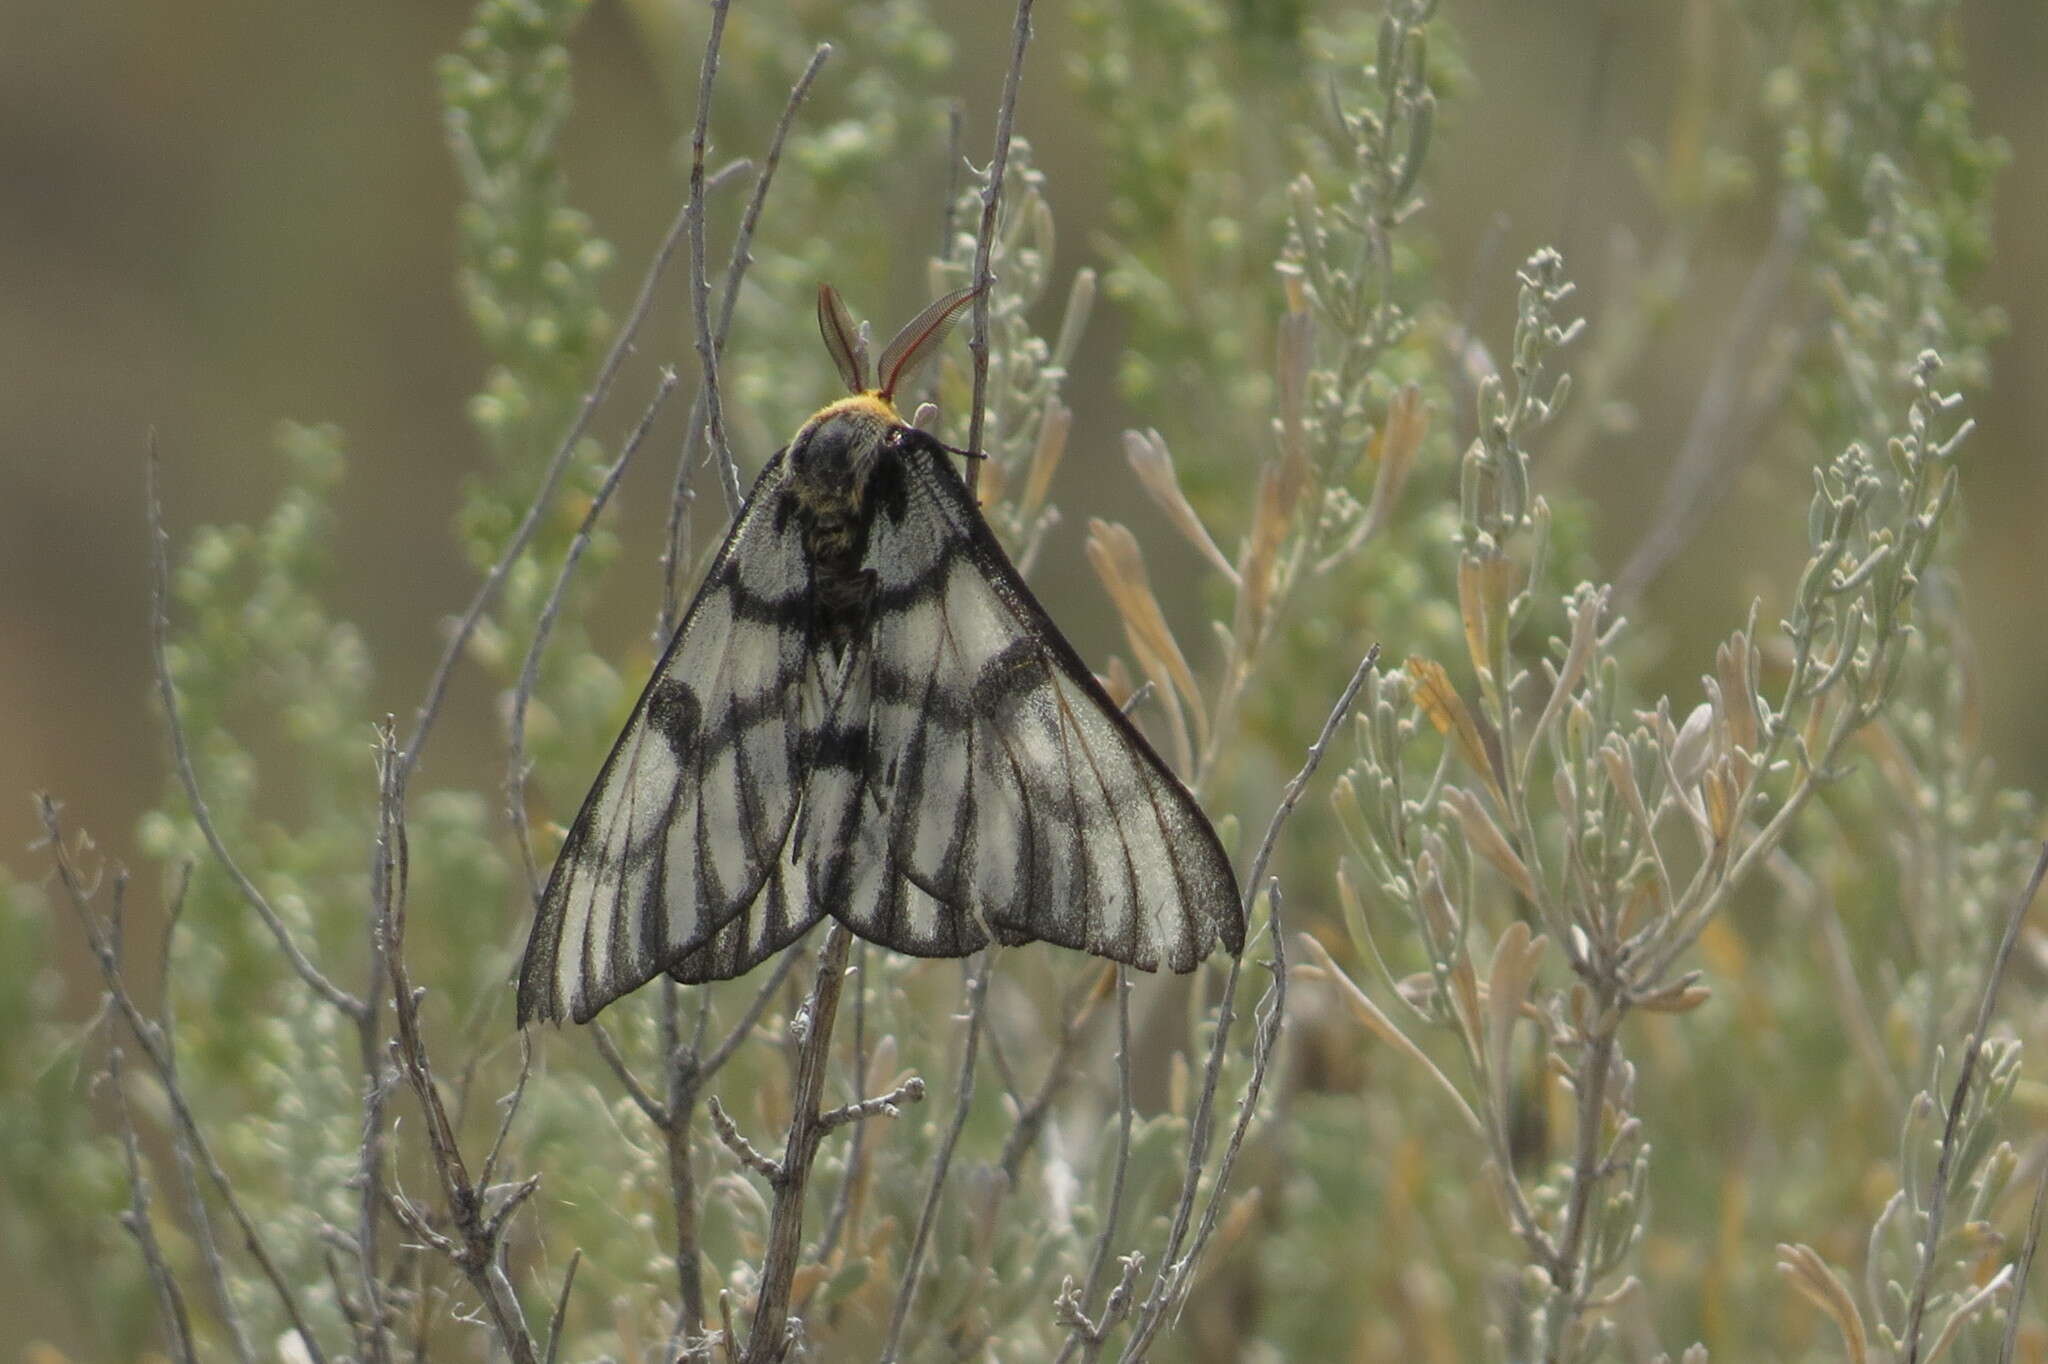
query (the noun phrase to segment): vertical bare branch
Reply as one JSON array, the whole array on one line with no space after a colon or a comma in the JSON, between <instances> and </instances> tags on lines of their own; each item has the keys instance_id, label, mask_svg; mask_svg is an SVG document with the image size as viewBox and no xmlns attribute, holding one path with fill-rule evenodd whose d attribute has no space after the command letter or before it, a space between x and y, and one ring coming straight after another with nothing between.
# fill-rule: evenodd
<instances>
[{"instance_id":1,"label":"vertical bare branch","mask_svg":"<svg viewBox=\"0 0 2048 1364\"><path fill-rule=\"evenodd\" d=\"M255 1357L241 1314L229 1291L225 1264L204 1195L192 1146L182 1130L174 1124L169 1134L189 1234L198 1249L217 1316L228 1335L230 1348L239 1364L255 1364ZM177 933L181 924L196 864L189 858L178 863L177 878L169 898L159 955L156 991L160 1011L156 1022L163 1054L176 1062L176 1017L170 975Z\"/></svg>"},{"instance_id":2,"label":"vertical bare branch","mask_svg":"<svg viewBox=\"0 0 2048 1364\"><path fill-rule=\"evenodd\" d=\"M692 153L689 200L685 214L690 244L690 288L711 454L718 472L729 515L737 515L741 498L736 465L725 434L717 368L717 355L710 318L709 285L706 275L705 214L705 164L712 93L718 67L718 58L730 0L711 0L711 23L703 54L691 142Z\"/></svg>"},{"instance_id":3,"label":"vertical bare branch","mask_svg":"<svg viewBox=\"0 0 2048 1364\"><path fill-rule=\"evenodd\" d=\"M358 1289L362 1295L364 1317L362 1340L368 1364L389 1364L392 1355L388 1308L384 1298L381 1235L386 1196L386 1104L397 1077L385 1063L378 1040L378 1020L384 976L376 947L376 923L370 923L372 955L365 1017L357 1025L359 1059L363 1074L362 1120L356 1185L357 1221L355 1251Z\"/></svg>"},{"instance_id":4,"label":"vertical bare branch","mask_svg":"<svg viewBox=\"0 0 2048 1364\"><path fill-rule=\"evenodd\" d=\"M719 317L712 343L714 353L722 357L743 277L752 261L750 246L796 113L832 49L830 44L820 44L790 93L769 144L768 150L734 241L722 287ZM679 579L687 554L687 509L695 497L689 486L695 464L696 441L704 431L707 387L701 385L694 398L672 487L662 553L664 592L655 632L657 647L667 644L681 610ZM736 504L728 504L729 515L736 514Z\"/></svg>"},{"instance_id":5,"label":"vertical bare branch","mask_svg":"<svg viewBox=\"0 0 2048 1364\"><path fill-rule=\"evenodd\" d=\"M865 1152L865 1124L858 1124L851 1136L844 1175L834 1196L826 1224L817 1244L815 1259L829 1265L849 1216L860 1178ZM867 1083L869 1062L866 1022L868 984L865 940L855 940L848 974L853 984L853 1030L851 1048L856 1093Z\"/></svg>"},{"instance_id":6,"label":"vertical bare branch","mask_svg":"<svg viewBox=\"0 0 2048 1364\"><path fill-rule=\"evenodd\" d=\"M966 1031L951 1123L939 1149L928 1184L920 1218L907 1258L892 1311L889 1329L880 1358L881 1364L892 1364L897 1357L901 1338L915 1295L923 1260L950 1168L952 1156L971 1108L979 1043L995 949L989 947L969 977L966 990Z\"/></svg>"},{"instance_id":7,"label":"vertical bare branch","mask_svg":"<svg viewBox=\"0 0 2048 1364\"><path fill-rule=\"evenodd\" d=\"M1116 1060L1118 1084L1118 1137L1113 1159L1110 1193L1084 1283L1078 1292L1078 1321L1073 1324L1055 1364L1064 1364L1076 1357L1091 1362L1099 1356L1103 1343L1103 1327L1112 1323L1106 1308L1100 1321L1091 1323L1086 1315L1112 1255L1125 1192L1134 1117L1132 1082L1128 968L1118 963L1115 973L1118 1043Z\"/></svg>"},{"instance_id":8,"label":"vertical bare branch","mask_svg":"<svg viewBox=\"0 0 2048 1364\"><path fill-rule=\"evenodd\" d=\"M982 216L977 238L972 282L975 294L972 306L969 347L972 360L973 390L967 451L982 454L988 381L990 301L993 278L991 260L1024 58L1031 34L1030 16L1033 0L1019 0L1014 24L1012 53L996 115L995 144L982 196ZM966 477L970 496L977 495L980 460L966 460Z\"/></svg>"},{"instance_id":9,"label":"vertical bare branch","mask_svg":"<svg viewBox=\"0 0 2048 1364\"><path fill-rule=\"evenodd\" d=\"M715 356L723 355L741 283L752 261L750 246L795 116L832 49L830 44L820 44L789 94L771 139L763 165L735 236L721 290L719 316L711 344ZM700 385L693 401L672 488L665 531L662 561L664 591L655 631L657 647L666 645L681 611L680 575L687 558L687 511L695 496L690 487L697 442L705 427L708 385ZM737 513L737 502L728 502L729 516Z\"/></svg>"},{"instance_id":10,"label":"vertical bare branch","mask_svg":"<svg viewBox=\"0 0 2048 1364\"><path fill-rule=\"evenodd\" d=\"M503 1266L503 1237L510 1218L539 1185L535 1175L501 1195L473 1180L461 1153L456 1127L448 1114L421 1030L418 1009L422 992L413 988L404 961L409 856L404 815L404 758L397 746L394 724L388 717L379 727L378 762L379 796L372 887L379 945L392 989L397 1036L391 1047L399 1071L412 1090L422 1111L429 1157L443 1195L446 1221L454 1235L443 1235L401 1192L390 1195L391 1210L413 1234L447 1256L471 1283L501 1344L516 1364L536 1364L539 1353Z\"/></svg>"},{"instance_id":11,"label":"vertical bare branch","mask_svg":"<svg viewBox=\"0 0 2048 1364\"><path fill-rule=\"evenodd\" d=\"M761 1283L745 1358L746 1364L768 1364L783 1358L788 1345L790 1291L800 1257L803 1202L813 1161L827 1126L821 1119L821 1102L831 1037L844 978L851 934L835 922L820 953L817 973L805 1011L792 1096L792 1115L782 1160L776 1164L769 1236L761 1267Z\"/></svg>"}]
</instances>

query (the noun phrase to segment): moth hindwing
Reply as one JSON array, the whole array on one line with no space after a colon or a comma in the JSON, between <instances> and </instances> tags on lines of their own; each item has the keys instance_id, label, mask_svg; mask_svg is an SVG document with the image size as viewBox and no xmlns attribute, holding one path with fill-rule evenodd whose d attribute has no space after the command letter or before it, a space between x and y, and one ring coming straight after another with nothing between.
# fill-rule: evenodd
<instances>
[{"instance_id":1,"label":"moth hindwing","mask_svg":"<svg viewBox=\"0 0 2048 1364\"><path fill-rule=\"evenodd\" d=\"M1113 704L1030 591L982 519L944 445L899 417L893 396L932 355L971 295L963 292L935 302L883 349L878 388L867 389L866 343L830 286L820 291L820 330L853 394L816 412L763 469L570 830L540 901L519 977L518 1018L583 1020L661 972L692 983L740 975L829 915L870 940L916 956L963 956L989 943L1055 942L1148 970L1190 971L1220 942L1237 954L1245 936L1240 896L1226 853L1193 797Z\"/></svg>"}]
</instances>

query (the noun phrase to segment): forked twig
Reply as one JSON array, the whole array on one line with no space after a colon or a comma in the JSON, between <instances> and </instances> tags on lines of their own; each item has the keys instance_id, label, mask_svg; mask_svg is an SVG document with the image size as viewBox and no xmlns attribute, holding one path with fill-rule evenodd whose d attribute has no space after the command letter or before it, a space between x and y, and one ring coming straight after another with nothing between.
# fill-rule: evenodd
<instances>
[{"instance_id":1,"label":"forked twig","mask_svg":"<svg viewBox=\"0 0 2048 1364\"><path fill-rule=\"evenodd\" d=\"M790 1294L801 1251L802 1213L810 1170L825 1130L820 1107L833 1028L852 934L835 922L820 953L817 974L805 1012L806 1022L798 1050L796 1075L792 1095L792 1115L783 1156L770 1179L774 1192L768 1241L761 1265L759 1292L745 1356L745 1364L770 1364L784 1357L788 1343Z\"/></svg>"},{"instance_id":2,"label":"forked twig","mask_svg":"<svg viewBox=\"0 0 2048 1364\"><path fill-rule=\"evenodd\" d=\"M311 1364L325 1364L325 1355L311 1329L292 1280L286 1276L204 1135L177 1075L174 1058L161 1031L147 1018L129 990L119 955L117 935L92 912L93 889L64 842L56 804L46 795L37 802L61 888L82 927L105 988L158 1079L175 1121L241 1236L244 1246L276 1295L290 1325L302 1341ZM119 922L126 877L116 874L111 924Z\"/></svg>"},{"instance_id":3,"label":"forked twig","mask_svg":"<svg viewBox=\"0 0 2048 1364\"><path fill-rule=\"evenodd\" d=\"M193 1337L184 1298L157 1239L137 1135L125 1090L121 1049L117 1046L108 1049L106 1076L114 1096L124 1164L130 1191L130 1207L119 1220L137 1241L166 1326L175 1358L186 1364L196 1364Z\"/></svg>"},{"instance_id":4,"label":"forked twig","mask_svg":"<svg viewBox=\"0 0 2048 1364\"><path fill-rule=\"evenodd\" d=\"M477 1293L497 1337L516 1364L536 1364L539 1353L503 1264L503 1238L511 1217L538 1186L538 1174L500 1194L471 1178L419 1027L420 992L412 987L404 958L409 858L404 811L404 767L392 722L387 718L378 729L378 830L372 866L372 885L379 951L393 990L393 1012L398 1032L390 1051L422 1111L430 1162L440 1184L452 1236L435 1230L408 1197L394 1189L387 1200L394 1215L419 1237L449 1257Z\"/></svg>"}]
</instances>

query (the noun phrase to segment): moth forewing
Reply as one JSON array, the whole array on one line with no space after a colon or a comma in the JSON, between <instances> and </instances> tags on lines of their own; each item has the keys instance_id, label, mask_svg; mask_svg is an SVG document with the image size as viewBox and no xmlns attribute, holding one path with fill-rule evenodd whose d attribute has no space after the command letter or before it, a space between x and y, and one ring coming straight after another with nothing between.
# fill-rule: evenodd
<instances>
[{"instance_id":1,"label":"moth forewing","mask_svg":"<svg viewBox=\"0 0 2048 1364\"><path fill-rule=\"evenodd\" d=\"M917 956L961 956L990 942L1051 941L1147 969L1190 970L1219 943L1241 952L1245 919L1228 857L1193 797L1107 696L1022 580L978 512L943 443L902 421L892 394L930 358L973 293L965 289L931 304L884 348L877 389L870 389L860 328L829 286L819 294L820 333L854 396L820 410L764 468L572 827L541 898L519 979L519 1021L588 1017L660 972L691 983L737 976L790 943L828 913L871 940Z\"/></svg>"}]
</instances>

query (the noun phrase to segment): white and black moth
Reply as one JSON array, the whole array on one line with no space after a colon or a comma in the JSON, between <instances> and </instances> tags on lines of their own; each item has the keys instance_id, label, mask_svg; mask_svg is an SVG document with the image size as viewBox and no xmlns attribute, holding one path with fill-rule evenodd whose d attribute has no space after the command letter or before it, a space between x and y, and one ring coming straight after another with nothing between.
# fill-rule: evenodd
<instances>
[{"instance_id":1,"label":"white and black moth","mask_svg":"<svg viewBox=\"0 0 2048 1364\"><path fill-rule=\"evenodd\" d=\"M1233 954L1243 950L1244 914L1228 857L1192 796L1112 702L1032 594L986 525L943 444L899 417L893 395L934 352L971 293L936 301L883 350L880 387L869 386L863 341L830 286L819 291L820 330L853 395L819 410L765 466L575 821L540 901L517 986L519 1022L588 1018L663 971L686 984L736 976L795 940L827 913L866 939L915 956L961 956L996 942L1048 941L1147 969L1192 970L1220 940Z\"/></svg>"}]
</instances>

